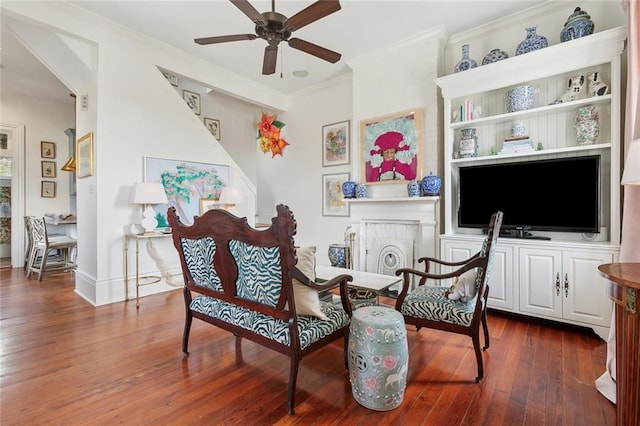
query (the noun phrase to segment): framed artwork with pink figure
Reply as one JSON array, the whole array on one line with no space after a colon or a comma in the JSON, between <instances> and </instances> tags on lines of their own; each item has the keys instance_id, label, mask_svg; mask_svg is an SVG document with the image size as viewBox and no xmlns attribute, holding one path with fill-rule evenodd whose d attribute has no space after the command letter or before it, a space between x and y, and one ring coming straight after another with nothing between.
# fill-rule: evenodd
<instances>
[{"instance_id":1,"label":"framed artwork with pink figure","mask_svg":"<svg viewBox=\"0 0 640 426\"><path fill-rule=\"evenodd\" d=\"M422 110L417 109L361 121L360 128L363 164L361 168L363 172L362 180L368 184L377 183L405 181L420 179L420 172L423 122Z\"/></svg>"}]
</instances>

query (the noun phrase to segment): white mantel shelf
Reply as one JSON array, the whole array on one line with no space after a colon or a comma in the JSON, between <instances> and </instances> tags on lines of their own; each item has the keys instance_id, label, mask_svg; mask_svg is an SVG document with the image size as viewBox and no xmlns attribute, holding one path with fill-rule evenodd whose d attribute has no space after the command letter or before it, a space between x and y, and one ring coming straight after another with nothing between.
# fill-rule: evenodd
<instances>
[{"instance_id":1,"label":"white mantel shelf","mask_svg":"<svg viewBox=\"0 0 640 426\"><path fill-rule=\"evenodd\" d=\"M440 197L438 196L427 196L423 197L398 197L376 198L353 198L349 199L345 198L343 202L354 203L365 203L388 202L435 202L439 201Z\"/></svg>"}]
</instances>

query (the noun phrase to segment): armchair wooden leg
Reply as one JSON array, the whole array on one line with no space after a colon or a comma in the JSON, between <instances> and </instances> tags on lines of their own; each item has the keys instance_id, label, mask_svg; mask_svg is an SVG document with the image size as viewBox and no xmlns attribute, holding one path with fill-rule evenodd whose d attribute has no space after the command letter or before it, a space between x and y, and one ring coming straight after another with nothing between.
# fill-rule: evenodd
<instances>
[{"instance_id":1,"label":"armchair wooden leg","mask_svg":"<svg viewBox=\"0 0 640 426\"><path fill-rule=\"evenodd\" d=\"M184 356L188 356L188 343L190 331L191 326L193 317L189 309L187 307L187 312L185 320L184 333L183 331L182 349Z\"/></svg>"},{"instance_id":2,"label":"armchair wooden leg","mask_svg":"<svg viewBox=\"0 0 640 426\"><path fill-rule=\"evenodd\" d=\"M479 335L479 329L472 337L474 349L477 361L478 375L475 380L478 384L483 378L483 362L482 353L480 348Z\"/></svg>"},{"instance_id":3,"label":"armchair wooden leg","mask_svg":"<svg viewBox=\"0 0 640 426\"><path fill-rule=\"evenodd\" d=\"M292 415L294 414L295 394L296 385L298 369L299 365L299 358L297 354L292 354L291 361L290 372L290 376L288 388L288 400L287 407L288 413Z\"/></svg>"},{"instance_id":4,"label":"armchair wooden leg","mask_svg":"<svg viewBox=\"0 0 640 426\"><path fill-rule=\"evenodd\" d=\"M483 346L483 350L485 350L489 348L490 342L488 326L487 321L487 316L486 309L484 309L482 315L482 324L484 335L485 341L485 345Z\"/></svg>"}]
</instances>

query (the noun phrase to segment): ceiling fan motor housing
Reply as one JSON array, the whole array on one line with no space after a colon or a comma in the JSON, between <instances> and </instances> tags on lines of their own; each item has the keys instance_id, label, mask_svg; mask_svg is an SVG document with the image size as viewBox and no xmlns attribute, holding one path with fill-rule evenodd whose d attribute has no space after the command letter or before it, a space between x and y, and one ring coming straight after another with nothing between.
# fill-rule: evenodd
<instances>
[{"instance_id":1,"label":"ceiling fan motor housing","mask_svg":"<svg viewBox=\"0 0 640 426\"><path fill-rule=\"evenodd\" d=\"M267 26L256 25L255 30L258 37L266 40L271 45L277 45L284 40L288 40L292 33L284 28L284 22L287 18L287 17L276 12L266 12L262 14L268 22Z\"/></svg>"}]
</instances>

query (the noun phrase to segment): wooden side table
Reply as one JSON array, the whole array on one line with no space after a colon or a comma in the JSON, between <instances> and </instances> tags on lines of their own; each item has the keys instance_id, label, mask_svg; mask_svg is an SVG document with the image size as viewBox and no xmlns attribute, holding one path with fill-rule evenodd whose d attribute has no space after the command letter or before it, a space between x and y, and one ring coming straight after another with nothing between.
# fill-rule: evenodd
<instances>
[{"instance_id":1,"label":"wooden side table","mask_svg":"<svg viewBox=\"0 0 640 426\"><path fill-rule=\"evenodd\" d=\"M616 353L616 375L617 425L640 425L640 358L637 354L640 354L640 263L611 263L598 266L602 276L610 280L607 289L609 296L615 303Z\"/></svg>"}]
</instances>

